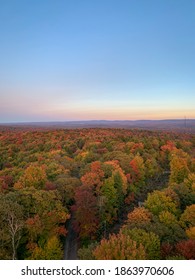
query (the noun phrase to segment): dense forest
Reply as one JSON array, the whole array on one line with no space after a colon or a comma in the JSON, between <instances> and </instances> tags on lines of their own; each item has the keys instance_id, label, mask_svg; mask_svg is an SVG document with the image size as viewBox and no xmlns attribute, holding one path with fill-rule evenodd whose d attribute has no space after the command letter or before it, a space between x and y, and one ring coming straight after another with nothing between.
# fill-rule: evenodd
<instances>
[{"instance_id":1,"label":"dense forest","mask_svg":"<svg viewBox=\"0 0 195 280\"><path fill-rule=\"evenodd\" d=\"M159 131L148 131L132 129L119 129L85 128L75 129L35 128L0 126L0 259L68 259L72 258L83 259L111 259L116 260L135 259L195 259L195 135L186 133Z\"/></svg>"}]
</instances>

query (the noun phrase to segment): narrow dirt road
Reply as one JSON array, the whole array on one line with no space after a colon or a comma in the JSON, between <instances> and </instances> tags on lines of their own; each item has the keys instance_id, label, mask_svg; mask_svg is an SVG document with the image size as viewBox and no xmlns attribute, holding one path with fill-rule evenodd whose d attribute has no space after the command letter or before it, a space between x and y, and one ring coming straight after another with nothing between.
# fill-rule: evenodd
<instances>
[{"instance_id":1,"label":"narrow dirt road","mask_svg":"<svg viewBox=\"0 0 195 280\"><path fill-rule=\"evenodd\" d=\"M68 232L65 243L64 250L64 260L77 260L77 235L73 228L72 224L73 222L73 218L72 216L68 223Z\"/></svg>"}]
</instances>

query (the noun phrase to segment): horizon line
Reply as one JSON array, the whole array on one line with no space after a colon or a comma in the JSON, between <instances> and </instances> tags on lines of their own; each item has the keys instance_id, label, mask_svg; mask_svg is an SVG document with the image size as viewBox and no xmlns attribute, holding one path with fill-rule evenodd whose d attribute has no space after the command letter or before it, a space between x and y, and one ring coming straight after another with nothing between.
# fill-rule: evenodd
<instances>
[{"instance_id":1,"label":"horizon line","mask_svg":"<svg viewBox=\"0 0 195 280\"><path fill-rule=\"evenodd\" d=\"M124 119L120 120L116 119L117 120L98 119L94 119L86 120L87 119L81 120L66 120L48 121L16 121L0 122L0 125L5 124L27 124L38 123L36 124L43 123L62 123L85 122L127 122L150 121L195 121L195 118L188 118L184 117L186 118L177 118L159 119L134 119L136 120L128 119Z\"/></svg>"}]
</instances>

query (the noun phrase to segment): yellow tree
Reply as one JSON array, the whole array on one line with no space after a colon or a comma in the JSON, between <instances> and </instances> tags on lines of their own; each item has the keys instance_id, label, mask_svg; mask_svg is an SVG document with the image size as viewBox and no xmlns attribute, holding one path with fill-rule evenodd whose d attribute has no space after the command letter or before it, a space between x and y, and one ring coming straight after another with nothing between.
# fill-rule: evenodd
<instances>
[{"instance_id":1,"label":"yellow tree","mask_svg":"<svg viewBox=\"0 0 195 280\"><path fill-rule=\"evenodd\" d=\"M188 160L189 156L184 152L182 150L178 150L178 149L171 153L170 168L170 175L169 182L170 184L175 183L182 183L189 173L190 172L188 166Z\"/></svg>"},{"instance_id":2,"label":"yellow tree","mask_svg":"<svg viewBox=\"0 0 195 280\"><path fill-rule=\"evenodd\" d=\"M186 235L187 235L189 239L191 239L195 240L195 226L191 227L187 229L186 230Z\"/></svg>"},{"instance_id":3,"label":"yellow tree","mask_svg":"<svg viewBox=\"0 0 195 280\"><path fill-rule=\"evenodd\" d=\"M177 206L172 197L168 195L166 195L166 192L156 190L151 193L149 193L147 199L145 203L145 207L151 212L155 215L159 215L161 211L169 211L170 213L177 214L178 212Z\"/></svg>"},{"instance_id":4,"label":"yellow tree","mask_svg":"<svg viewBox=\"0 0 195 280\"><path fill-rule=\"evenodd\" d=\"M27 259L36 260L61 260L63 256L63 251L62 246L57 236L53 236L48 239L48 241L42 247L37 245L36 244L32 250L31 256Z\"/></svg>"},{"instance_id":5,"label":"yellow tree","mask_svg":"<svg viewBox=\"0 0 195 280\"><path fill-rule=\"evenodd\" d=\"M119 235L111 234L108 240L104 239L101 241L99 246L97 246L93 253L96 259L99 260L142 260L146 259L146 255L145 250L142 244L138 245L137 245L136 241L132 240L129 236L121 233L117 234Z\"/></svg>"},{"instance_id":6,"label":"yellow tree","mask_svg":"<svg viewBox=\"0 0 195 280\"><path fill-rule=\"evenodd\" d=\"M44 186L47 178L44 165L40 166L36 164L31 164L24 172L24 174L20 177L18 182L15 183L14 188L16 189L29 188L33 187L37 189L42 189Z\"/></svg>"},{"instance_id":7,"label":"yellow tree","mask_svg":"<svg viewBox=\"0 0 195 280\"><path fill-rule=\"evenodd\" d=\"M191 227L191 226L195 226L195 204L193 204L191 205L186 207L185 211L184 212L181 216L181 223L184 228Z\"/></svg>"}]
</instances>

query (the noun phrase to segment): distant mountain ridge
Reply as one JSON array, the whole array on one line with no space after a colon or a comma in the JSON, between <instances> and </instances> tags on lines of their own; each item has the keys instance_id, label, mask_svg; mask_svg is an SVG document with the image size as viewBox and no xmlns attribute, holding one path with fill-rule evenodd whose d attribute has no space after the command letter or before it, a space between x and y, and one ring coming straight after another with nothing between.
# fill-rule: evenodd
<instances>
[{"instance_id":1,"label":"distant mountain ridge","mask_svg":"<svg viewBox=\"0 0 195 280\"><path fill-rule=\"evenodd\" d=\"M37 122L5 123L1 123L0 126L14 126L31 127L60 128L65 128L69 129L74 128L124 128L128 129L133 128L142 129L157 130L155 129L164 130L175 130L195 132L195 119L169 119L167 120L93 120L71 121L65 121L43 122Z\"/></svg>"}]
</instances>

